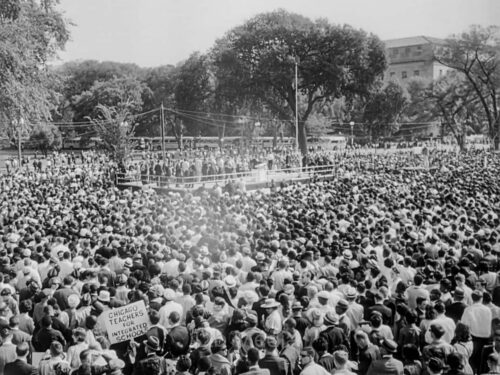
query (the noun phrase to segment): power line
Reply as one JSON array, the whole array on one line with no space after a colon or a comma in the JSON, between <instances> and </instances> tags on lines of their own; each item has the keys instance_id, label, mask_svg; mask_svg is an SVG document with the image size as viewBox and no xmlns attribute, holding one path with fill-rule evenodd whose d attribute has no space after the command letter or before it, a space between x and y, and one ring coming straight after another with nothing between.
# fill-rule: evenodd
<instances>
[{"instance_id":1,"label":"power line","mask_svg":"<svg viewBox=\"0 0 500 375\"><path fill-rule=\"evenodd\" d=\"M275 121L292 122L295 120L290 119L274 118L260 117L262 116L257 117L245 115L233 115L221 113L206 112L198 111L194 111L179 109L177 107L176 111L183 113L198 114L213 115L222 116L220 117L238 118L236 119L243 118L259 121Z\"/></svg>"}]
</instances>

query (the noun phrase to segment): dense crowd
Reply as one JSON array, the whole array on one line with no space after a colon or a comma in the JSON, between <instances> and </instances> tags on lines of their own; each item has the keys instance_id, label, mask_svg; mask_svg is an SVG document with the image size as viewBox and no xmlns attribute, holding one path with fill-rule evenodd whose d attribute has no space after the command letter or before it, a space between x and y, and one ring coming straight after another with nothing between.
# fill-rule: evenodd
<instances>
[{"instance_id":1,"label":"dense crowd","mask_svg":"<svg viewBox=\"0 0 500 375\"><path fill-rule=\"evenodd\" d=\"M13 172L0 179L0 374L52 374L250 374L293 375L351 374L372 375L401 374L417 375L498 373L500 369L500 284L498 255L500 251L499 218L500 196L498 155L477 150L459 155L442 151L437 168L403 168L416 156L408 154L344 155L337 179L300 184L284 184L268 192L226 194L219 186L184 194L172 193L161 195L149 190L132 191L115 189L104 157L90 152L74 163L69 155L50 162L51 178L40 178L48 169ZM112 345L102 318L107 311L138 301L146 303L150 322L146 334ZM358 168L362 163L373 165L369 174Z\"/></svg>"},{"instance_id":2,"label":"dense crowd","mask_svg":"<svg viewBox=\"0 0 500 375\"><path fill-rule=\"evenodd\" d=\"M449 154L451 148L441 144L431 146L423 144L413 147L410 151L406 148L400 149L370 148L345 148L338 150L325 149L318 146L311 146L307 154L303 157L294 147L283 147L274 151L269 149L259 148L244 151L233 148L212 151L194 150L167 152L164 159L160 152L144 152L136 159L131 158L123 168L120 177L138 179L144 184L157 183L162 185L185 184L190 186L196 183L208 181L245 178L252 175L259 171L268 171L272 173L288 173L305 169L318 171L326 166L333 166L337 169L345 169L365 171L370 169L387 168L397 169L405 167L411 167L424 166L424 159L428 160L429 165L441 166L441 156Z\"/></svg>"},{"instance_id":3,"label":"dense crowd","mask_svg":"<svg viewBox=\"0 0 500 375\"><path fill-rule=\"evenodd\" d=\"M273 151L262 147L244 151L236 148L229 148L221 150L191 150L167 152L163 160L161 152L143 152L139 160L131 160L128 164L126 170L129 175L140 175L140 179L145 183L150 182L162 182L163 184L185 182L197 182L216 179L237 178L248 175L253 170L277 170L301 167L301 156L294 148L284 147Z\"/></svg>"}]
</instances>

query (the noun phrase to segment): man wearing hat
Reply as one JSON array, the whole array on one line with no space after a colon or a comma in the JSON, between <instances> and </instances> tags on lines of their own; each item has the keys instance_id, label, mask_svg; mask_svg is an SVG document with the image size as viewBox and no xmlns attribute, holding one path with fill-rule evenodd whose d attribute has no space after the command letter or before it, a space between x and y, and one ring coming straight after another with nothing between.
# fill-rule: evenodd
<instances>
[{"instance_id":1,"label":"man wearing hat","mask_svg":"<svg viewBox=\"0 0 500 375\"><path fill-rule=\"evenodd\" d=\"M346 290L346 300L348 301L349 307L347 311L346 310L346 315L350 320L352 324L354 329L358 328L359 324L363 319L364 315L364 307L360 304L356 302L357 292L355 288L351 287Z\"/></svg>"},{"instance_id":2,"label":"man wearing hat","mask_svg":"<svg viewBox=\"0 0 500 375\"><path fill-rule=\"evenodd\" d=\"M383 358L373 361L368 370L367 375L403 375L403 363L393 357L397 350L397 344L393 340L389 340L385 339L382 343L380 351Z\"/></svg>"},{"instance_id":3,"label":"man wearing hat","mask_svg":"<svg viewBox=\"0 0 500 375\"><path fill-rule=\"evenodd\" d=\"M292 312L292 316L291 317L295 320L296 324L296 328L298 332L302 335L300 336L303 337L305 333L305 331L309 325L309 321L303 314L303 308L302 304L298 301L294 301L291 308Z\"/></svg>"},{"instance_id":4,"label":"man wearing hat","mask_svg":"<svg viewBox=\"0 0 500 375\"><path fill-rule=\"evenodd\" d=\"M445 315L450 318L456 323L461 320L464 311L467 306L464 302L465 294L462 288L456 287L453 296L453 302L446 307L446 311Z\"/></svg>"},{"instance_id":5,"label":"man wearing hat","mask_svg":"<svg viewBox=\"0 0 500 375\"><path fill-rule=\"evenodd\" d=\"M161 307L159 311L160 317L160 324L164 326L167 330L169 327L169 317L172 312L178 312L179 316L183 316L183 307L179 303L175 302L177 296L174 290L170 288L166 288L163 296L166 301L166 303Z\"/></svg>"},{"instance_id":6,"label":"man wearing hat","mask_svg":"<svg viewBox=\"0 0 500 375\"><path fill-rule=\"evenodd\" d=\"M167 367L166 362L164 358L159 356L158 353L161 349L159 339L154 336L149 336L143 344L145 345L146 358L141 360L136 363L133 374L136 375L148 374L149 375L158 375L167 373Z\"/></svg>"},{"instance_id":7,"label":"man wearing hat","mask_svg":"<svg viewBox=\"0 0 500 375\"><path fill-rule=\"evenodd\" d=\"M335 348L341 345L345 345L349 349L349 341L343 329L339 327L339 319L337 315L332 310L326 313L324 320L324 324L327 328L319 334L319 338L325 340L327 344L327 352L332 353Z\"/></svg>"},{"instance_id":8,"label":"man wearing hat","mask_svg":"<svg viewBox=\"0 0 500 375\"><path fill-rule=\"evenodd\" d=\"M260 334L264 337L267 337L266 336L265 332L257 327L258 321L258 316L252 313L248 313L245 319L247 324L247 328L242 332L242 338L247 337L247 336L251 337L255 334Z\"/></svg>"},{"instance_id":9,"label":"man wearing hat","mask_svg":"<svg viewBox=\"0 0 500 375\"><path fill-rule=\"evenodd\" d=\"M276 335L280 333L282 329L282 319L279 313L278 308L281 304L273 298L267 298L261 307L266 311L267 318L266 316L263 324L264 330L267 334Z\"/></svg>"},{"instance_id":10,"label":"man wearing hat","mask_svg":"<svg viewBox=\"0 0 500 375\"><path fill-rule=\"evenodd\" d=\"M317 303L310 303L310 307L313 307L319 310L322 314L322 315L326 314L330 309L331 311L331 305L330 307L329 302L331 295L329 292L323 290L319 292L318 292L316 296L316 297L318 301Z\"/></svg>"},{"instance_id":11,"label":"man wearing hat","mask_svg":"<svg viewBox=\"0 0 500 375\"><path fill-rule=\"evenodd\" d=\"M335 312L337 313L339 320L339 326L344 332L346 336L346 337L350 337L350 334L352 330L352 324L349 318L346 314L347 310L349 309L349 305L347 301L344 299L340 299L337 304L335 308Z\"/></svg>"}]
</instances>

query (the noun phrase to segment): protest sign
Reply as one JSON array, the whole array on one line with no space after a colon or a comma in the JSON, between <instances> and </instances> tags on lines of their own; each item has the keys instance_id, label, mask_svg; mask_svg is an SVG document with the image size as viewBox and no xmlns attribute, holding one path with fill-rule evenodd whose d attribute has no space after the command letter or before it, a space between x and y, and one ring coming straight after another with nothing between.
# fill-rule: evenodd
<instances>
[{"instance_id":1,"label":"protest sign","mask_svg":"<svg viewBox=\"0 0 500 375\"><path fill-rule=\"evenodd\" d=\"M149 318L144 301L138 301L124 306L103 312L105 325L111 345L112 344L129 340L139 336L145 334L150 326Z\"/></svg>"}]
</instances>

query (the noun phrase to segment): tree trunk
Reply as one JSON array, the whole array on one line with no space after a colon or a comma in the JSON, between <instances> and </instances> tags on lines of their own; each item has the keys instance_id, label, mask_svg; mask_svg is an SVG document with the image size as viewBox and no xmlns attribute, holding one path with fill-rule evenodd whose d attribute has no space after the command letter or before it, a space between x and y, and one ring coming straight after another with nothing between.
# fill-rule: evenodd
<instances>
[{"instance_id":1,"label":"tree trunk","mask_svg":"<svg viewBox=\"0 0 500 375\"><path fill-rule=\"evenodd\" d=\"M498 116L496 120L496 134L494 138L493 139L494 150L497 151L499 150L500 142L500 116Z\"/></svg>"},{"instance_id":2,"label":"tree trunk","mask_svg":"<svg viewBox=\"0 0 500 375\"><path fill-rule=\"evenodd\" d=\"M299 148L301 152L303 155L307 154L307 141L306 132L305 121L300 121L299 120L298 129L299 135L298 133Z\"/></svg>"},{"instance_id":3,"label":"tree trunk","mask_svg":"<svg viewBox=\"0 0 500 375\"><path fill-rule=\"evenodd\" d=\"M464 152L465 150L465 136L462 134L460 134L457 138L457 142L459 146L461 152Z\"/></svg>"}]
</instances>

